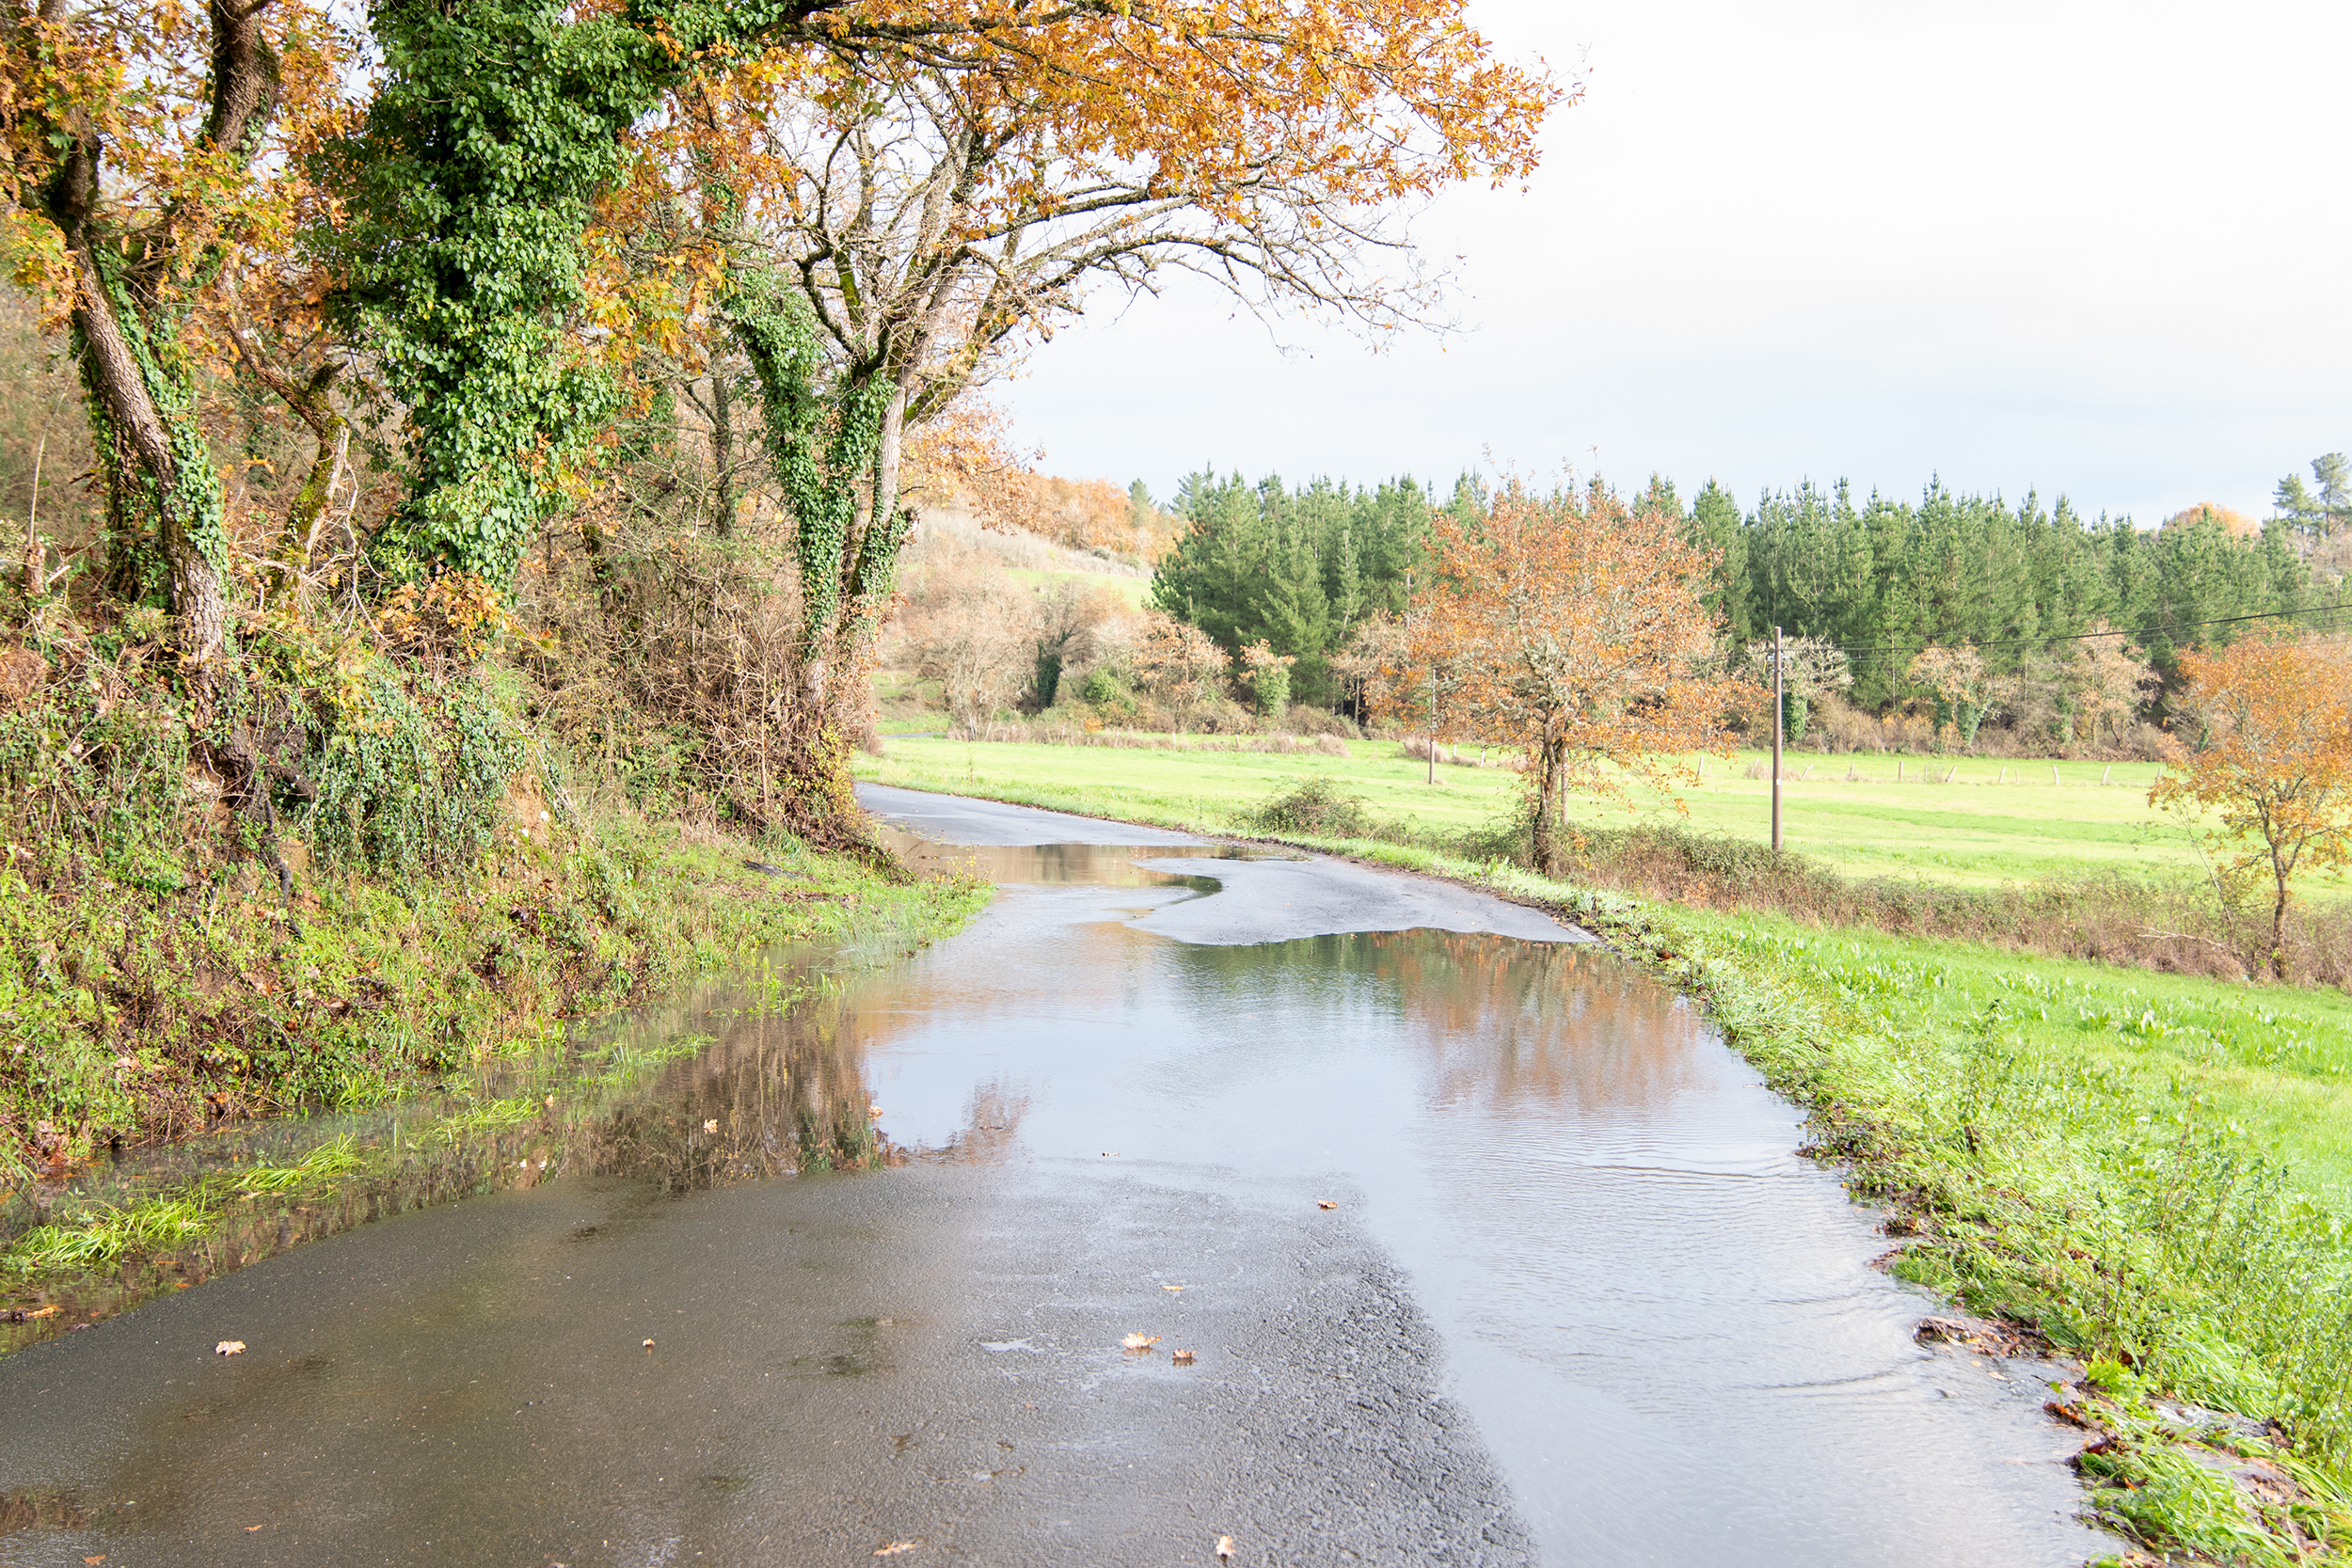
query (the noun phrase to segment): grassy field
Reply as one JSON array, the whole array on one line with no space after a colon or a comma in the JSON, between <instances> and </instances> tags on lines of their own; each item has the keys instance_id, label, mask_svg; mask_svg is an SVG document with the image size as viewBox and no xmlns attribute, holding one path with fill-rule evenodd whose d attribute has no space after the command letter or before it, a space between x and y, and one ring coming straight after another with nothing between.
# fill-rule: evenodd
<instances>
[{"instance_id":1,"label":"grassy field","mask_svg":"<svg viewBox=\"0 0 2352 1568\"><path fill-rule=\"evenodd\" d=\"M2098 871L2201 875L2201 863L2177 818L2149 807L2147 793L2159 769L2153 765L1790 755L1783 800L1785 845L1849 877L1893 876L1980 886ZM1486 826L1516 805L1521 776L1503 768L1439 767L1436 787L1425 783L1426 768L1389 742L1353 742L1347 758L1256 752L1197 752L921 739L890 739L884 758L860 760L862 777L914 787L993 793L1043 789L1104 815L1121 815L1130 803L1193 823L1227 822L1300 775L1325 773L1364 799L1375 813L1447 832ZM1762 758L1746 752L1729 762L1708 758L1703 782L1684 793L1688 827L1768 842L1770 778L1745 776ZM1638 790L1636 814L1592 799L1573 801L1570 809L1585 822L1619 824L1675 817L1671 801ZM2310 895L2328 896L2329 884L2312 881Z\"/></svg>"}]
</instances>

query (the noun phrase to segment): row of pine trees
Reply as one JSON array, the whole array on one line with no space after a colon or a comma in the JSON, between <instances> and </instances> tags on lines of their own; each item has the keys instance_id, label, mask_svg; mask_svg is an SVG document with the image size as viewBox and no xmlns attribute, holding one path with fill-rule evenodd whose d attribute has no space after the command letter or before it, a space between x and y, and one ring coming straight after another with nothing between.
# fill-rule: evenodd
<instances>
[{"instance_id":1,"label":"row of pine trees","mask_svg":"<svg viewBox=\"0 0 2352 1568\"><path fill-rule=\"evenodd\" d=\"M2314 583L2298 518L2283 516L2257 529L2213 508L2193 509L2151 531L2122 518L2084 519L2061 498L2054 504L1958 493L1932 480L1915 500L1807 483L1764 494L1748 509L1711 481L1686 503L1668 481L1653 478L1643 501L1668 511L1719 555L1713 601L1739 643L1757 642L1778 626L1789 636L1827 639L1849 651L1856 705L1881 712L1910 696L1904 675L1912 657L1927 646L1976 645L1994 673L2011 673L2058 641L2102 628L2157 628L2136 641L2168 682L2182 650L2228 641L2236 627L2203 624L2342 602L2344 582ZM1485 492L1467 475L1442 499L1410 477L1362 488L1321 479L1295 487L1272 475L1254 484L1205 469L1184 479L1171 504L1186 529L1155 569L1152 603L1233 651L1261 640L1296 660L1292 689L1296 700L1329 705L1340 695L1327 662L1369 614L1406 614L1411 577L1422 564L1433 513L1476 517Z\"/></svg>"}]
</instances>

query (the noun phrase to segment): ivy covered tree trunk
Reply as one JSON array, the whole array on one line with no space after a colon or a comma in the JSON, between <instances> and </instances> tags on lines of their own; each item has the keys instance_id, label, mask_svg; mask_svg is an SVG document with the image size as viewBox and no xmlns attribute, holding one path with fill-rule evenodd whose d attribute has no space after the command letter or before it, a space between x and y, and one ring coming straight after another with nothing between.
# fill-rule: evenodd
<instances>
[{"instance_id":1,"label":"ivy covered tree trunk","mask_svg":"<svg viewBox=\"0 0 2352 1568\"><path fill-rule=\"evenodd\" d=\"M221 653L227 637L227 552L222 492L199 418L195 373L179 337L187 304L224 264L222 243L189 245L174 226L185 215L174 205L150 219L120 204L105 168L110 131L107 116L52 83L39 91L20 81L25 94L21 145L42 154L24 206L53 226L72 277L71 336L107 499L109 577L124 597L167 603L178 620L177 640L184 662L199 673ZM195 149L222 173L245 170L256 158L280 103L281 64L262 27L263 5L210 0L204 11L211 45L204 120ZM61 8L44 6L35 15L12 12L7 42L15 69L38 76L79 56L84 70L105 55Z\"/></svg>"},{"instance_id":2,"label":"ivy covered tree trunk","mask_svg":"<svg viewBox=\"0 0 2352 1568\"><path fill-rule=\"evenodd\" d=\"M78 275L72 339L94 433L100 477L107 493L107 572L119 594L130 600L163 600L177 617L180 655L199 669L218 657L227 637L226 553L223 498L197 415L192 380L169 334L170 321L143 320L124 286L87 240L72 250Z\"/></svg>"},{"instance_id":3,"label":"ivy covered tree trunk","mask_svg":"<svg viewBox=\"0 0 2352 1568\"><path fill-rule=\"evenodd\" d=\"M845 684L856 674L880 610L893 589L898 554L911 529L911 518L897 503L904 393L890 383L852 372L819 388L823 361L807 305L762 274L738 277L727 308L730 324L760 384L767 446L794 526L794 551L802 610L796 696L787 742L797 827L834 836L858 819L847 765L846 704L856 699Z\"/></svg>"}]
</instances>

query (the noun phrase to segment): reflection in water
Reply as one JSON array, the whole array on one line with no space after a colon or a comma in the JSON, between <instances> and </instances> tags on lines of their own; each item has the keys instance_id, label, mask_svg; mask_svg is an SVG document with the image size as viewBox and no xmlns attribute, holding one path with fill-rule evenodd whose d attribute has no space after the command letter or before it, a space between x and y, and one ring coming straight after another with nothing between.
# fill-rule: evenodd
<instances>
[{"instance_id":1,"label":"reflection in water","mask_svg":"<svg viewBox=\"0 0 2352 1568\"><path fill-rule=\"evenodd\" d=\"M529 1188L568 1174L633 1179L669 1196L800 1171L870 1168L896 1158L878 1133L862 1071L860 1033L839 980L815 970L816 954L782 969L768 964L730 983L701 988L679 1002L610 1020L580 1044L521 1061L492 1061L466 1093L422 1097L379 1112L237 1125L92 1171L69 1191L51 1185L13 1198L0 1217L0 1240L212 1189L203 1230L176 1246L132 1255L110 1266L26 1285L0 1277L0 1353L16 1349L375 1219L494 1191ZM342 1138L360 1156L356 1170L313 1186L251 1196L233 1190L236 1179L260 1169L287 1167Z\"/></svg>"},{"instance_id":2,"label":"reflection in water","mask_svg":"<svg viewBox=\"0 0 2352 1568\"><path fill-rule=\"evenodd\" d=\"M1494 1113L1521 1105L1605 1117L1629 1106L1661 1101L1690 1084L1693 1054L1704 1031L1689 1004L1594 945L1532 943L1491 934L1422 930L1333 935L1252 947L1184 946L1171 959L1200 990L1274 1006L1310 998L1333 1003L1352 992L1406 1022L1423 1054L1431 1102Z\"/></svg>"}]
</instances>

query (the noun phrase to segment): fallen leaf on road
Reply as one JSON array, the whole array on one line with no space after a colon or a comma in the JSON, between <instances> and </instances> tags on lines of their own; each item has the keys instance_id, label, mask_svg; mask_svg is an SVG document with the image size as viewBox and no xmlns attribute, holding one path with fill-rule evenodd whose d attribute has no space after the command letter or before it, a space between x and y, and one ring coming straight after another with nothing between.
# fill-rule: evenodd
<instances>
[{"instance_id":1,"label":"fallen leaf on road","mask_svg":"<svg viewBox=\"0 0 2352 1568\"><path fill-rule=\"evenodd\" d=\"M1318 1200L1317 1206L1319 1210L1328 1211L1335 1210L1338 1206L1334 1200Z\"/></svg>"},{"instance_id":2,"label":"fallen leaf on road","mask_svg":"<svg viewBox=\"0 0 2352 1568\"><path fill-rule=\"evenodd\" d=\"M1123 1338L1122 1344L1128 1352L1139 1352L1147 1350L1158 1343L1160 1337L1154 1336L1148 1337L1137 1333L1130 1333Z\"/></svg>"},{"instance_id":3,"label":"fallen leaf on road","mask_svg":"<svg viewBox=\"0 0 2352 1568\"><path fill-rule=\"evenodd\" d=\"M890 1543L871 1553L875 1557L887 1557L914 1550L921 1544L920 1541L909 1540Z\"/></svg>"},{"instance_id":4,"label":"fallen leaf on road","mask_svg":"<svg viewBox=\"0 0 2352 1568\"><path fill-rule=\"evenodd\" d=\"M1163 1285L1162 1290L1172 1292L1181 1292L1187 1288L1182 1285Z\"/></svg>"},{"instance_id":5,"label":"fallen leaf on road","mask_svg":"<svg viewBox=\"0 0 2352 1568\"><path fill-rule=\"evenodd\" d=\"M1119 1151L1102 1151L1102 1157L1109 1158L1114 1157L1119 1157Z\"/></svg>"},{"instance_id":6,"label":"fallen leaf on road","mask_svg":"<svg viewBox=\"0 0 2352 1568\"><path fill-rule=\"evenodd\" d=\"M1235 1554L1234 1543L1230 1535L1218 1537L1216 1548L1216 1556L1220 1560L1232 1560Z\"/></svg>"},{"instance_id":7,"label":"fallen leaf on road","mask_svg":"<svg viewBox=\"0 0 2352 1568\"><path fill-rule=\"evenodd\" d=\"M246 1347L243 1340L222 1340L215 1345L215 1354L224 1356L243 1354Z\"/></svg>"},{"instance_id":8,"label":"fallen leaf on road","mask_svg":"<svg viewBox=\"0 0 2352 1568\"><path fill-rule=\"evenodd\" d=\"M706 1133L715 1133L718 1130L718 1120L714 1118L707 1118L703 1125Z\"/></svg>"},{"instance_id":9,"label":"fallen leaf on road","mask_svg":"<svg viewBox=\"0 0 2352 1568\"><path fill-rule=\"evenodd\" d=\"M264 1528L262 1525L257 1525L244 1528L246 1533L255 1532Z\"/></svg>"},{"instance_id":10,"label":"fallen leaf on road","mask_svg":"<svg viewBox=\"0 0 2352 1568\"><path fill-rule=\"evenodd\" d=\"M643 1348L649 1352L656 1348L656 1341L652 1338L648 1338L643 1340Z\"/></svg>"},{"instance_id":11,"label":"fallen leaf on road","mask_svg":"<svg viewBox=\"0 0 2352 1568\"><path fill-rule=\"evenodd\" d=\"M1195 1353L1188 1349L1178 1349L1172 1353L1171 1360L1176 1364L1188 1365L1195 1362Z\"/></svg>"},{"instance_id":12,"label":"fallen leaf on road","mask_svg":"<svg viewBox=\"0 0 2352 1568\"><path fill-rule=\"evenodd\" d=\"M93 1556L85 1556L82 1560L91 1568L96 1568L106 1560L106 1556L103 1554Z\"/></svg>"}]
</instances>

